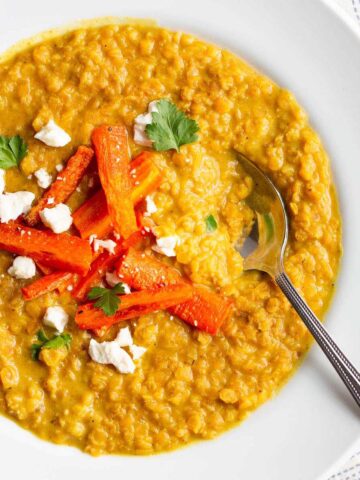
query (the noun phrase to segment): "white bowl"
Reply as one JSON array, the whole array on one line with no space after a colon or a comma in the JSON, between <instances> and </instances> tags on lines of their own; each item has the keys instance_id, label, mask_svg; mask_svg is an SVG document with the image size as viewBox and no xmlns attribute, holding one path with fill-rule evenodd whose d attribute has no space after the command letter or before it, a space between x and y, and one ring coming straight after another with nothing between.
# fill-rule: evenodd
<instances>
[{"instance_id":1,"label":"white bowl","mask_svg":"<svg viewBox=\"0 0 360 480\"><path fill-rule=\"evenodd\" d=\"M331 310L327 318L327 327L356 364L360 364L360 324L358 310L359 301L360 241L360 32L327 2L311 0L103 0L98 2L81 0L63 0L55 4L47 0L2 0L0 43L2 51L18 40L49 28L59 26L78 19L109 15L155 18L162 25L191 32L234 51L294 93L309 113L312 123L320 134L330 155L339 193L344 224L344 256L338 290ZM42 442L4 418L0 419L1 476L5 478L35 480L60 480L84 477L94 480L103 475L109 478L153 479L198 479L295 480L313 480L325 476L330 466L346 453L360 437L359 411L317 347L314 347L299 370L275 399L266 404L241 425L213 441L199 443L173 453L147 457L112 457L92 458L73 449Z\"/></svg>"}]
</instances>

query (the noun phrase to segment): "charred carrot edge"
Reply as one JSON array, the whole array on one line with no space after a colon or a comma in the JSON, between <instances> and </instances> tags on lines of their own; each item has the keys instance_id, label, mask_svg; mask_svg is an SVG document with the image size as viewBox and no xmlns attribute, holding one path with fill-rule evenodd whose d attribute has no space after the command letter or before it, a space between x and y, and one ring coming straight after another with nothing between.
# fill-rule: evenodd
<instances>
[{"instance_id":1,"label":"charred carrot edge","mask_svg":"<svg viewBox=\"0 0 360 480\"><path fill-rule=\"evenodd\" d=\"M122 256L117 266L117 273L121 280L128 284L133 288L137 290L156 288L172 285L181 285L186 283L177 270L162 263L153 256L143 254L133 249L129 249L127 253ZM199 329L203 330L211 334L216 334L221 326L231 313L232 309L232 301L204 287L193 287L193 298L184 303L171 308L169 310L183 320Z\"/></svg>"},{"instance_id":2,"label":"charred carrot edge","mask_svg":"<svg viewBox=\"0 0 360 480\"><path fill-rule=\"evenodd\" d=\"M86 295L90 288L97 284L105 274L116 262L121 254L125 252L129 248L134 246L143 240L144 236L141 231L137 231L124 241L119 241L115 250L115 254L111 254L107 252L102 253L95 258L87 274L79 279L72 292L73 297L78 301L83 301L86 299Z\"/></svg>"},{"instance_id":3,"label":"charred carrot edge","mask_svg":"<svg viewBox=\"0 0 360 480\"><path fill-rule=\"evenodd\" d=\"M70 276L64 276L63 280L59 282L59 283L56 289L59 294L61 294L67 290L69 291L69 292L73 290L79 279L79 278L78 274L72 273L71 272Z\"/></svg>"},{"instance_id":4,"label":"charred carrot edge","mask_svg":"<svg viewBox=\"0 0 360 480\"><path fill-rule=\"evenodd\" d=\"M0 223L0 249L20 255L26 255L46 266L58 270L83 274L87 272L90 266L92 259L92 251L88 241L79 238L68 234L55 234L49 231L43 231L27 227L14 224L8 224Z\"/></svg>"},{"instance_id":5,"label":"charred carrot edge","mask_svg":"<svg viewBox=\"0 0 360 480\"><path fill-rule=\"evenodd\" d=\"M34 226L40 221L40 211L47 207L52 207L59 203L65 202L76 189L93 157L94 153L91 148L84 146L80 146L72 157L68 161L64 169L58 173L56 180L52 183L50 187L43 195L37 204L32 208L25 218L26 223L30 226Z\"/></svg>"},{"instance_id":6,"label":"charred carrot edge","mask_svg":"<svg viewBox=\"0 0 360 480\"><path fill-rule=\"evenodd\" d=\"M74 275L69 272L55 272L44 276L36 280L30 284L22 288L22 293L25 300L31 300L47 293L61 288L64 282L69 280Z\"/></svg>"},{"instance_id":7,"label":"charred carrot edge","mask_svg":"<svg viewBox=\"0 0 360 480\"><path fill-rule=\"evenodd\" d=\"M114 255L113 255L108 252L104 252L97 257L91 265L90 269L86 275L80 278L71 295L78 301L84 301L86 297L86 294L91 287L98 283L105 274L112 266L116 261L120 252Z\"/></svg>"},{"instance_id":8,"label":"charred carrot edge","mask_svg":"<svg viewBox=\"0 0 360 480\"><path fill-rule=\"evenodd\" d=\"M43 275L48 275L52 273L53 273L53 269L50 267L46 265L42 264L42 262L41 261L37 261L35 262L37 267Z\"/></svg>"},{"instance_id":9,"label":"charred carrot edge","mask_svg":"<svg viewBox=\"0 0 360 480\"><path fill-rule=\"evenodd\" d=\"M74 320L81 329L98 329L104 327L108 327L121 321L126 320L150 313L159 310L164 310L174 305L184 302L192 296L192 289L190 285L185 284L167 287L155 290L145 290L125 295L120 296L121 302L118 310L116 314L112 316L106 316L102 310L94 307L92 303L85 304L79 307Z\"/></svg>"},{"instance_id":10,"label":"charred carrot edge","mask_svg":"<svg viewBox=\"0 0 360 480\"><path fill-rule=\"evenodd\" d=\"M104 125L94 129L92 136L92 140L96 154L100 179L105 195L109 213L115 232L119 233L126 239L137 230L136 221L133 202L131 197L132 189L129 166L130 161L127 131L125 125L109 126Z\"/></svg>"},{"instance_id":11,"label":"charred carrot edge","mask_svg":"<svg viewBox=\"0 0 360 480\"><path fill-rule=\"evenodd\" d=\"M112 227L105 196L103 190L99 190L76 210L73 215L73 222L80 234L82 238L88 238L91 234L96 234L98 238L103 238L110 234ZM130 176L133 184L133 188L131 196L132 200L135 205L142 201L145 197L157 189L161 183L162 177L160 172L152 160L153 154L150 152L141 152L130 164Z\"/></svg>"}]
</instances>

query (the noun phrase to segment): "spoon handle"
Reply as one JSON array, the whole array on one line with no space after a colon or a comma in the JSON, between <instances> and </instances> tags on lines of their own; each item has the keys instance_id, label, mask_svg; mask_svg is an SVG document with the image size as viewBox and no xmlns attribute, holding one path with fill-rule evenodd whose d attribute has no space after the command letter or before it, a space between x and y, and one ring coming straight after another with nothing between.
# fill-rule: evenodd
<instances>
[{"instance_id":1,"label":"spoon handle","mask_svg":"<svg viewBox=\"0 0 360 480\"><path fill-rule=\"evenodd\" d=\"M339 348L321 323L304 301L294 287L286 273L283 272L276 275L275 280L277 284L281 289L289 301L303 321L341 378L358 405L360 407L360 374Z\"/></svg>"}]
</instances>

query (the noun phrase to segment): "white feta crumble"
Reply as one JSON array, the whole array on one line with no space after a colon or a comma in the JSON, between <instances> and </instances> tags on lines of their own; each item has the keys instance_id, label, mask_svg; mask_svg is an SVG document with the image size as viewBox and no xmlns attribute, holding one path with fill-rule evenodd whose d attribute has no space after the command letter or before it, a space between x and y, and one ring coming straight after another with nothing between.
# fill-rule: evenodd
<instances>
[{"instance_id":1,"label":"white feta crumble","mask_svg":"<svg viewBox=\"0 0 360 480\"><path fill-rule=\"evenodd\" d=\"M129 327L125 327L125 328L120 329L117 336L115 340L117 341L119 346L122 347L127 347L133 345L133 341L131 333Z\"/></svg>"},{"instance_id":2,"label":"white feta crumble","mask_svg":"<svg viewBox=\"0 0 360 480\"><path fill-rule=\"evenodd\" d=\"M162 254L169 257L173 257L176 256L175 247L180 244L180 239L177 235L173 235L173 236L162 237L156 238L156 245L155 245L151 248L158 253Z\"/></svg>"},{"instance_id":3,"label":"white feta crumble","mask_svg":"<svg viewBox=\"0 0 360 480\"><path fill-rule=\"evenodd\" d=\"M111 254L115 254L115 249L117 245L114 241L110 239L108 240L103 240L95 238L94 237L93 243L93 247L95 252L96 252L101 248L108 251Z\"/></svg>"},{"instance_id":4,"label":"white feta crumble","mask_svg":"<svg viewBox=\"0 0 360 480\"><path fill-rule=\"evenodd\" d=\"M97 237L97 235L95 234L91 234L88 239L90 245L92 244Z\"/></svg>"},{"instance_id":5,"label":"white feta crumble","mask_svg":"<svg viewBox=\"0 0 360 480\"><path fill-rule=\"evenodd\" d=\"M12 266L8 269L8 273L15 278L20 279L29 279L33 277L36 273L36 267L35 263L31 258L24 256L19 256L14 259Z\"/></svg>"},{"instance_id":6,"label":"white feta crumble","mask_svg":"<svg viewBox=\"0 0 360 480\"><path fill-rule=\"evenodd\" d=\"M50 205L55 203L55 201L54 197L49 197L47 200L47 204Z\"/></svg>"},{"instance_id":7,"label":"white feta crumble","mask_svg":"<svg viewBox=\"0 0 360 480\"><path fill-rule=\"evenodd\" d=\"M107 272L105 277L106 279L107 284L111 287L113 287L119 283L122 283L122 285L124 289L124 293L126 294L130 294L131 292L129 285L123 282L122 281L118 275L114 272Z\"/></svg>"},{"instance_id":8,"label":"white feta crumble","mask_svg":"<svg viewBox=\"0 0 360 480\"><path fill-rule=\"evenodd\" d=\"M147 125L152 123L152 112L158 112L157 105L158 100L149 103L148 108L148 112L144 114L139 115L135 118L134 131L134 141L136 144L149 147L152 146L152 140L150 140L146 134L145 130Z\"/></svg>"},{"instance_id":9,"label":"white feta crumble","mask_svg":"<svg viewBox=\"0 0 360 480\"><path fill-rule=\"evenodd\" d=\"M30 209L35 196L32 192L24 191L17 191L19 192L0 194L0 222L5 223L17 219L20 215L28 213Z\"/></svg>"},{"instance_id":10,"label":"white feta crumble","mask_svg":"<svg viewBox=\"0 0 360 480\"><path fill-rule=\"evenodd\" d=\"M144 347L138 346L134 344L133 344L129 346L129 349L132 355L133 359L133 360L137 360L143 356L147 349Z\"/></svg>"},{"instance_id":11,"label":"white feta crumble","mask_svg":"<svg viewBox=\"0 0 360 480\"><path fill-rule=\"evenodd\" d=\"M55 167L56 171L59 172L63 170L64 166L61 164L57 164Z\"/></svg>"},{"instance_id":12,"label":"white feta crumble","mask_svg":"<svg viewBox=\"0 0 360 480\"><path fill-rule=\"evenodd\" d=\"M112 364L119 372L124 374L133 373L135 370L135 365L129 354L124 350L120 347L119 342L115 339L114 341L98 343L96 340L92 339L91 338L89 348L89 354L92 360L98 363L103 364Z\"/></svg>"},{"instance_id":13,"label":"white feta crumble","mask_svg":"<svg viewBox=\"0 0 360 480\"><path fill-rule=\"evenodd\" d=\"M58 203L55 207L51 208L46 208L41 211L40 214L41 219L45 226L49 227L54 233L62 233L68 230L71 225L73 220L71 214L70 208L66 205L62 203Z\"/></svg>"},{"instance_id":14,"label":"white feta crumble","mask_svg":"<svg viewBox=\"0 0 360 480\"><path fill-rule=\"evenodd\" d=\"M4 192L5 188L5 173L6 173L4 169L0 169L0 194L2 194Z\"/></svg>"},{"instance_id":15,"label":"white feta crumble","mask_svg":"<svg viewBox=\"0 0 360 480\"><path fill-rule=\"evenodd\" d=\"M68 315L65 311L61 306L51 306L53 307L48 307L43 318L43 323L47 326L54 328L60 333L64 331L69 319Z\"/></svg>"},{"instance_id":16,"label":"white feta crumble","mask_svg":"<svg viewBox=\"0 0 360 480\"><path fill-rule=\"evenodd\" d=\"M41 188L46 189L51 185L52 181L52 177L47 171L45 168L39 168L34 174L37 179L38 184Z\"/></svg>"},{"instance_id":17,"label":"white feta crumble","mask_svg":"<svg viewBox=\"0 0 360 480\"><path fill-rule=\"evenodd\" d=\"M147 217L151 216L152 214L157 212L157 208L155 203L152 197L148 195L145 199L146 205L146 211L144 212L144 216Z\"/></svg>"},{"instance_id":18,"label":"white feta crumble","mask_svg":"<svg viewBox=\"0 0 360 480\"><path fill-rule=\"evenodd\" d=\"M47 145L51 147L63 147L71 141L71 137L60 127L51 119L40 131L35 134L34 138L38 139Z\"/></svg>"}]
</instances>

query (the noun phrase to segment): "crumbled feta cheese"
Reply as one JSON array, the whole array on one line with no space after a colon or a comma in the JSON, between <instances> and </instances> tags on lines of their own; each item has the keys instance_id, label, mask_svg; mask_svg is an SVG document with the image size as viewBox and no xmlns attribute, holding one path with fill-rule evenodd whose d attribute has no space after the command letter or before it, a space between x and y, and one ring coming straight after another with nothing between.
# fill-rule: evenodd
<instances>
[{"instance_id":1,"label":"crumbled feta cheese","mask_svg":"<svg viewBox=\"0 0 360 480\"><path fill-rule=\"evenodd\" d=\"M94 251L96 252L101 248L108 251L111 254L115 254L115 247L118 245L112 240L103 240L95 238L93 241Z\"/></svg>"},{"instance_id":2,"label":"crumbled feta cheese","mask_svg":"<svg viewBox=\"0 0 360 480\"><path fill-rule=\"evenodd\" d=\"M125 327L125 328L120 329L117 336L115 340L117 341L119 346L122 347L127 347L133 345L133 341L129 327Z\"/></svg>"},{"instance_id":3,"label":"crumbled feta cheese","mask_svg":"<svg viewBox=\"0 0 360 480\"><path fill-rule=\"evenodd\" d=\"M147 113L139 115L135 118L134 133L134 142L139 145L146 146L152 146L152 140L150 140L146 134L145 130L147 125L152 123L152 112L158 112L157 105L157 101L153 101L149 103L149 104Z\"/></svg>"},{"instance_id":4,"label":"crumbled feta cheese","mask_svg":"<svg viewBox=\"0 0 360 480\"><path fill-rule=\"evenodd\" d=\"M0 169L0 194L2 194L4 192L5 188L5 173L6 173L4 169Z\"/></svg>"},{"instance_id":5,"label":"crumbled feta cheese","mask_svg":"<svg viewBox=\"0 0 360 480\"><path fill-rule=\"evenodd\" d=\"M99 343L95 340L91 338L89 348L89 354L92 360L98 363L103 364L112 364L119 372L124 374L133 373L135 370L135 365L129 354L124 350L120 346L117 340L109 342L105 342Z\"/></svg>"},{"instance_id":6,"label":"crumbled feta cheese","mask_svg":"<svg viewBox=\"0 0 360 480\"><path fill-rule=\"evenodd\" d=\"M47 200L47 204L49 205L54 204L55 200L54 197L49 197Z\"/></svg>"},{"instance_id":7,"label":"crumbled feta cheese","mask_svg":"<svg viewBox=\"0 0 360 480\"><path fill-rule=\"evenodd\" d=\"M31 258L24 256L19 256L14 259L12 266L8 269L8 273L12 276L18 279L28 279L33 277L36 273L36 267L35 263Z\"/></svg>"},{"instance_id":8,"label":"crumbled feta cheese","mask_svg":"<svg viewBox=\"0 0 360 480\"><path fill-rule=\"evenodd\" d=\"M176 254L175 249L178 244L179 246L180 241L179 237L177 235L173 235L173 236L162 237L156 238L156 245L152 247L153 250L159 253L167 256L170 257L176 256Z\"/></svg>"},{"instance_id":9,"label":"crumbled feta cheese","mask_svg":"<svg viewBox=\"0 0 360 480\"><path fill-rule=\"evenodd\" d=\"M22 191L17 191L19 192L0 194L0 223L7 223L8 221L17 219L20 215L25 214L30 210L33 201L35 196L32 192Z\"/></svg>"},{"instance_id":10,"label":"crumbled feta cheese","mask_svg":"<svg viewBox=\"0 0 360 480\"><path fill-rule=\"evenodd\" d=\"M131 292L131 290L128 284L124 283L120 278L115 272L111 273L112 272L107 272L106 275L106 280L107 284L111 287L113 287L119 283L121 282L123 286L125 295L126 294L130 294Z\"/></svg>"},{"instance_id":11,"label":"crumbled feta cheese","mask_svg":"<svg viewBox=\"0 0 360 480\"><path fill-rule=\"evenodd\" d=\"M114 236L116 240L120 240L121 236L119 233L115 232L114 231Z\"/></svg>"},{"instance_id":12,"label":"crumbled feta cheese","mask_svg":"<svg viewBox=\"0 0 360 480\"><path fill-rule=\"evenodd\" d=\"M46 189L51 185L52 181L52 177L47 171L45 168L41 168L34 173L34 174L37 179L38 184L41 188Z\"/></svg>"},{"instance_id":13,"label":"crumbled feta cheese","mask_svg":"<svg viewBox=\"0 0 360 480\"><path fill-rule=\"evenodd\" d=\"M43 323L47 326L55 328L59 333L63 332L67 324L69 319L68 315L65 311L61 306L53 306L47 308L46 312L43 318Z\"/></svg>"},{"instance_id":14,"label":"crumbled feta cheese","mask_svg":"<svg viewBox=\"0 0 360 480\"><path fill-rule=\"evenodd\" d=\"M133 360L137 360L143 356L147 349L144 347L138 346L134 344L133 344L129 346L129 349L132 355L133 359Z\"/></svg>"},{"instance_id":15,"label":"crumbled feta cheese","mask_svg":"<svg viewBox=\"0 0 360 480\"><path fill-rule=\"evenodd\" d=\"M90 245L92 244L97 237L97 236L96 234L92 234L90 235L88 240Z\"/></svg>"},{"instance_id":16,"label":"crumbled feta cheese","mask_svg":"<svg viewBox=\"0 0 360 480\"><path fill-rule=\"evenodd\" d=\"M144 216L147 217L152 215L152 214L157 212L157 208L152 197L150 196L146 196L145 200L146 204L146 211L144 212Z\"/></svg>"},{"instance_id":17,"label":"crumbled feta cheese","mask_svg":"<svg viewBox=\"0 0 360 480\"><path fill-rule=\"evenodd\" d=\"M56 171L59 172L63 170L64 166L61 164L57 164L55 167Z\"/></svg>"},{"instance_id":18,"label":"crumbled feta cheese","mask_svg":"<svg viewBox=\"0 0 360 480\"><path fill-rule=\"evenodd\" d=\"M49 227L54 233L61 233L67 231L70 227L73 221L69 207L62 203L58 203L55 207L51 208L46 208L41 211L40 214L41 219L45 226Z\"/></svg>"},{"instance_id":19,"label":"crumbled feta cheese","mask_svg":"<svg viewBox=\"0 0 360 480\"><path fill-rule=\"evenodd\" d=\"M71 137L60 127L51 119L40 131L35 134L34 138L38 139L47 145L51 147L63 147L71 141Z\"/></svg>"}]
</instances>

